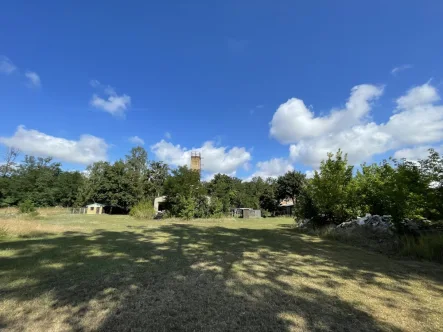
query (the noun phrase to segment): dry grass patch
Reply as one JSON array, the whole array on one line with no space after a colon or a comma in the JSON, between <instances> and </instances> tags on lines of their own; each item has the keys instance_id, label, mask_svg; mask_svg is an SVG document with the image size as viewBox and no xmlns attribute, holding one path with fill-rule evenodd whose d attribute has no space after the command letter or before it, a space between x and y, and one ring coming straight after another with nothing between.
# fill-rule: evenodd
<instances>
[{"instance_id":1,"label":"dry grass patch","mask_svg":"<svg viewBox=\"0 0 443 332\"><path fill-rule=\"evenodd\" d=\"M172 331L438 331L443 325L443 266L430 263L397 261L385 256L291 231L285 219L243 220L214 220L182 222L158 221L141 222L128 217L95 216L92 220L79 215L74 218L48 219L40 222L46 226L79 227L82 231L65 231L42 238L20 238L0 240L0 328L7 331Z\"/></svg>"},{"instance_id":2,"label":"dry grass patch","mask_svg":"<svg viewBox=\"0 0 443 332\"><path fill-rule=\"evenodd\" d=\"M78 231L82 228L77 227L58 225L53 225L40 222L42 221L36 220L22 219L19 217L12 218L6 218L0 219L0 237L36 237L43 236L71 231Z\"/></svg>"}]
</instances>

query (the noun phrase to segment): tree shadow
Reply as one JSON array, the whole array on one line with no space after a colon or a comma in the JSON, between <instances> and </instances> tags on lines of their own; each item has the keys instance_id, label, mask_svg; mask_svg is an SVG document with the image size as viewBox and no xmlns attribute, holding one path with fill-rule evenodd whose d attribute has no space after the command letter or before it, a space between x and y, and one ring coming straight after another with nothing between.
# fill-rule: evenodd
<instances>
[{"instance_id":1,"label":"tree shadow","mask_svg":"<svg viewBox=\"0 0 443 332\"><path fill-rule=\"evenodd\" d=\"M0 322L12 330L19 330L48 319L48 311L54 311L64 320L58 323L73 330L131 331L135 330L152 331L230 331L234 330L257 331L321 330L360 331L400 330L397 326L376 318L363 306L345 300L333 291L349 282L361 287L362 294L366 288L375 286L389 295L406 294L419 306L421 300L411 293L410 281L425 279L438 291L443 281L443 268L435 265L392 261L381 255L295 233L287 229L234 229L222 227L198 227L187 224L171 224L152 228L139 227L119 232L99 230L92 233L68 232L58 237L20 240L0 243L0 251L8 250L10 256L0 256L0 296L4 300L20 304L31 303L50 294L50 298L39 311L29 306L19 312L0 315ZM387 308L397 305L391 300L383 300Z\"/></svg>"}]
</instances>

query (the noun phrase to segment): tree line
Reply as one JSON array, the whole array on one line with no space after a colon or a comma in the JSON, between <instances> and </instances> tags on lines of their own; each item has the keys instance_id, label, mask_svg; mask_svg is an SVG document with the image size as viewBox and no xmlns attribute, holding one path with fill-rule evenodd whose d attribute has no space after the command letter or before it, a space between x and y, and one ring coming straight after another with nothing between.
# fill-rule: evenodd
<instances>
[{"instance_id":1,"label":"tree line","mask_svg":"<svg viewBox=\"0 0 443 332\"><path fill-rule=\"evenodd\" d=\"M63 170L61 163L55 162L50 158L44 158L25 155L22 161L18 162L18 150L9 149L0 168L0 207L16 206L25 201L30 201L37 207L51 206L78 207L94 202L115 206L127 211L140 202L153 202L154 198L160 196L167 196L166 206L170 215L189 217L205 217L213 215L223 215L229 213L231 208L240 207L248 207L264 210L274 214L277 209L278 191L277 180L257 178L247 181L217 173L212 180L207 182L200 181L200 174L183 165L174 169L160 161L149 161L147 151L140 146L132 149L125 157L112 163L101 161L89 165L84 172Z\"/></svg>"},{"instance_id":2,"label":"tree line","mask_svg":"<svg viewBox=\"0 0 443 332\"><path fill-rule=\"evenodd\" d=\"M140 202L153 202L154 197L167 196L166 209L170 215L188 218L194 218L226 215L232 208L241 207L260 209L265 216L278 214L280 200L290 198L295 202L295 213L298 218L311 218L320 223L339 223L366 213L391 215L396 221L405 218L425 218L433 220L443 220L443 158L435 151L430 149L428 158L414 162L390 159L377 164L363 164L357 169L348 164L347 157L340 150L335 154L329 154L311 180L299 171L291 171L277 178L264 179L256 177L249 181L218 173L209 182L200 181L200 174L183 165L173 169L161 161L149 161L147 152L141 147L135 147L123 158L112 163L102 161L91 164L84 172L62 170L62 164L47 158L25 156L21 162L17 162L18 151L10 148L0 168L0 207L13 206L29 200L36 206L55 206L74 207L96 202L119 207L127 211Z\"/></svg>"}]
</instances>

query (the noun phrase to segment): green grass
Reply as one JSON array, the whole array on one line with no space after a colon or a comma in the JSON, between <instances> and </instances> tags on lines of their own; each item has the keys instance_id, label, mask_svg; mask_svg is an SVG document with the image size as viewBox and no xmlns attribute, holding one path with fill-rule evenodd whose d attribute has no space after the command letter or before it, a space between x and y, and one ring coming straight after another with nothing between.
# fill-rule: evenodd
<instances>
[{"instance_id":1,"label":"green grass","mask_svg":"<svg viewBox=\"0 0 443 332\"><path fill-rule=\"evenodd\" d=\"M11 331L218 331L440 331L443 325L443 266L431 263L395 260L382 255L336 242L293 232L291 219L234 220L230 219L201 220L185 222L179 220L141 221L125 216L48 215L37 220L37 227L26 223L3 222L9 234L0 238L0 330ZM27 236L24 227L30 228L31 236Z\"/></svg>"}]
</instances>

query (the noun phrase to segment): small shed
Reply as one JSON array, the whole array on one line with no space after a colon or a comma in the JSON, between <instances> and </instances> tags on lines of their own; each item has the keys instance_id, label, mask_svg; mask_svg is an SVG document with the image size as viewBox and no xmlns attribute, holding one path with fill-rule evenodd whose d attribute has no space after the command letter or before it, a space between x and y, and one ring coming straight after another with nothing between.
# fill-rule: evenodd
<instances>
[{"instance_id":1,"label":"small shed","mask_svg":"<svg viewBox=\"0 0 443 332\"><path fill-rule=\"evenodd\" d=\"M278 206L278 214L281 215L292 215L294 210L294 201L290 198L288 198L281 201L280 202Z\"/></svg>"},{"instance_id":2,"label":"small shed","mask_svg":"<svg viewBox=\"0 0 443 332\"><path fill-rule=\"evenodd\" d=\"M86 214L102 214L105 206L106 205L98 203L94 203L86 206Z\"/></svg>"},{"instance_id":3,"label":"small shed","mask_svg":"<svg viewBox=\"0 0 443 332\"><path fill-rule=\"evenodd\" d=\"M235 208L232 210L232 214L234 217L245 218L247 219L252 218L261 218L261 210L255 210L251 208Z\"/></svg>"}]
</instances>

